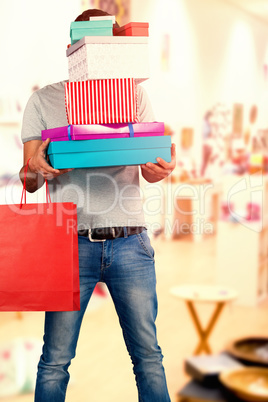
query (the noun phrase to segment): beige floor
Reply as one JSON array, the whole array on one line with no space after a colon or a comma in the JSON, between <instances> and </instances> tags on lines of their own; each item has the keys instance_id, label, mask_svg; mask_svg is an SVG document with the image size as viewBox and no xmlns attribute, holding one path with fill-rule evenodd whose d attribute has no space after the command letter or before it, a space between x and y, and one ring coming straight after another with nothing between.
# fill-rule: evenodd
<instances>
[{"instance_id":1,"label":"beige floor","mask_svg":"<svg viewBox=\"0 0 268 402\"><path fill-rule=\"evenodd\" d=\"M183 362L185 357L190 356L198 340L194 327L184 304L169 294L170 287L184 282L207 283L213 283L215 272L215 238L210 238L198 243L194 243L178 241L165 241L158 239L153 242L156 252L159 306L159 312L157 321L159 342L163 350L164 356L164 363L172 402L176 401L176 393L187 380L183 370ZM71 368L72 382L67 393L67 402L134 402L138 400L130 360L124 346L116 315L111 301L107 300L99 309L91 309L86 314L82 329L76 358L73 362ZM222 350L228 341L236 337L256 334L268 336L267 314L268 302L264 301L256 308L240 307L236 305L227 306L223 312L211 337L211 345L215 353ZM16 336L34 336L41 339L43 328L43 313L24 313L23 320L16 320L14 313L0 313L0 343ZM4 398L8 402L28 402L33 401L33 394L23 396ZM211 305L198 306L203 322L208 319L212 309Z\"/></svg>"}]
</instances>

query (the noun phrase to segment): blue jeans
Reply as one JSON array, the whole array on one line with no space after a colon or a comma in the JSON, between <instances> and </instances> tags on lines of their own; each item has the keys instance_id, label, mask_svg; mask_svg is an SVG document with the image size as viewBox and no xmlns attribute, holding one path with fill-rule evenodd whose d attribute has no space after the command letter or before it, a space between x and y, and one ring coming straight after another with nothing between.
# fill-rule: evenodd
<instances>
[{"instance_id":1,"label":"blue jeans","mask_svg":"<svg viewBox=\"0 0 268 402\"><path fill-rule=\"evenodd\" d=\"M47 312L45 320L45 330L43 352L39 362L35 395L35 402L64 402L69 378L68 367L74 357L81 324L83 316L95 286L99 281L106 283L114 303L118 315L124 338L133 366L140 402L170 402L162 360L163 356L157 342L155 322L157 311L156 283L154 261L154 252L145 229L141 234L134 235L101 242L90 242L88 238L79 236L79 253L80 287L81 310L72 312Z\"/></svg>"}]
</instances>

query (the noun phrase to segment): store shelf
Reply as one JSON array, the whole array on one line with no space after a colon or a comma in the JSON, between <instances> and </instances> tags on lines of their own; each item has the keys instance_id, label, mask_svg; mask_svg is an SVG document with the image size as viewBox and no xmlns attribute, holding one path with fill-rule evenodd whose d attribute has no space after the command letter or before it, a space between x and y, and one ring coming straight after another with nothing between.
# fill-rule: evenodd
<instances>
[{"instance_id":1,"label":"store shelf","mask_svg":"<svg viewBox=\"0 0 268 402\"><path fill-rule=\"evenodd\" d=\"M267 226L257 231L255 224L245 226L241 223L219 222L218 227L217 250L217 265L216 280L218 284L231 286L238 291L238 299L237 303L241 305L254 306L264 299L268 297L268 267L267 244L265 240L268 236L268 228Z\"/></svg>"}]
</instances>

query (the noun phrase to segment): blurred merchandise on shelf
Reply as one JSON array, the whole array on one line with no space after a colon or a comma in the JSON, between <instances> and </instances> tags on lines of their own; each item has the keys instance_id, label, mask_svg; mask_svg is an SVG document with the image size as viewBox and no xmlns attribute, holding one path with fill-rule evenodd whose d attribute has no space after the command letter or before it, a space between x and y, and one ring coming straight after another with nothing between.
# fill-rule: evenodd
<instances>
[{"instance_id":1,"label":"blurred merchandise on shelf","mask_svg":"<svg viewBox=\"0 0 268 402\"><path fill-rule=\"evenodd\" d=\"M194 129L191 127L184 127L181 131L180 145L180 150L178 153L178 167L177 171L172 172L174 177L177 172L178 177L179 181L184 182L192 179L197 177L196 166L196 162L193 156L194 134Z\"/></svg>"},{"instance_id":2,"label":"blurred merchandise on shelf","mask_svg":"<svg viewBox=\"0 0 268 402\"><path fill-rule=\"evenodd\" d=\"M246 173L251 175L258 174L264 174L268 172L268 130L258 127L258 107L255 105L251 106L249 113L249 120L244 131L243 128L244 109L242 104L235 104L233 108L233 124L228 143L229 150L224 169L224 174L235 174L242 175Z\"/></svg>"},{"instance_id":3,"label":"blurred merchandise on shelf","mask_svg":"<svg viewBox=\"0 0 268 402\"><path fill-rule=\"evenodd\" d=\"M221 220L225 221L241 223L245 221L260 221L262 217L262 208L260 204L258 203L250 202L246 204L245 205L245 209L236 211L234 203L229 203L225 201L222 201L221 206Z\"/></svg>"},{"instance_id":4,"label":"blurred merchandise on shelf","mask_svg":"<svg viewBox=\"0 0 268 402\"><path fill-rule=\"evenodd\" d=\"M259 153L251 153L249 159L249 174L262 173L264 173L264 165L263 154Z\"/></svg>"},{"instance_id":5,"label":"blurred merchandise on shelf","mask_svg":"<svg viewBox=\"0 0 268 402\"><path fill-rule=\"evenodd\" d=\"M261 219L261 205L260 205L256 203L248 203L247 206L247 211L246 220L249 221L257 221Z\"/></svg>"},{"instance_id":6,"label":"blurred merchandise on shelf","mask_svg":"<svg viewBox=\"0 0 268 402\"><path fill-rule=\"evenodd\" d=\"M230 212L234 210L234 204L232 203L229 204L228 202L222 202L221 205L221 220L228 221L230 217Z\"/></svg>"},{"instance_id":7,"label":"blurred merchandise on shelf","mask_svg":"<svg viewBox=\"0 0 268 402\"><path fill-rule=\"evenodd\" d=\"M207 177L213 179L222 175L224 166L227 159L228 151L228 140L231 130L231 110L227 105L220 103L216 103L212 108L205 113L203 120L202 139L203 137L201 170L200 173L202 177Z\"/></svg>"},{"instance_id":8,"label":"blurred merchandise on shelf","mask_svg":"<svg viewBox=\"0 0 268 402\"><path fill-rule=\"evenodd\" d=\"M42 347L42 343L41 340L30 338L16 338L0 345L0 398L4 398L14 396L20 394L29 393L34 391L36 378L36 368L39 360Z\"/></svg>"},{"instance_id":9,"label":"blurred merchandise on shelf","mask_svg":"<svg viewBox=\"0 0 268 402\"><path fill-rule=\"evenodd\" d=\"M232 128L232 132L233 136L237 137L242 136L243 131L243 127L244 109L244 105L242 104L235 103L233 106L233 111Z\"/></svg>"}]
</instances>

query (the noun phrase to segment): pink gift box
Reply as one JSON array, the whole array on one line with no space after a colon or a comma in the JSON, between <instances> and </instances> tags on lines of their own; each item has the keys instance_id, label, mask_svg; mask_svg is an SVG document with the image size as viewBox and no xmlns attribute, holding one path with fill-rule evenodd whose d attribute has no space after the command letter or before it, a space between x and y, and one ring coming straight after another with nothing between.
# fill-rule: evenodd
<instances>
[{"instance_id":1,"label":"pink gift box","mask_svg":"<svg viewBox=\"0 0 268 402\"><path fill-rule=\"evenodd\" d=\"M139 122L136 85L133 78L119 78L117 79L91 80L65 83L65 97L67 117L69 124L103 124L137 122Z\"/></svg>"},{"instance_id":2,"label":"pink gift box","mask_svg":"<svg viewBox=\"0 0 268 402\"><path fill-rule=\"evenodd\" d=\"M49 138L53 141L80 140L96 139L119 138L154 136L159 136L164 135L164 123L160 122L147 122L145 123L131 123L125 124L126 123L99 125L95 124L87 125L72 125L61 127L44 130L42 130L42 140L44 141Z\"/></svg>"}]
</instances>

